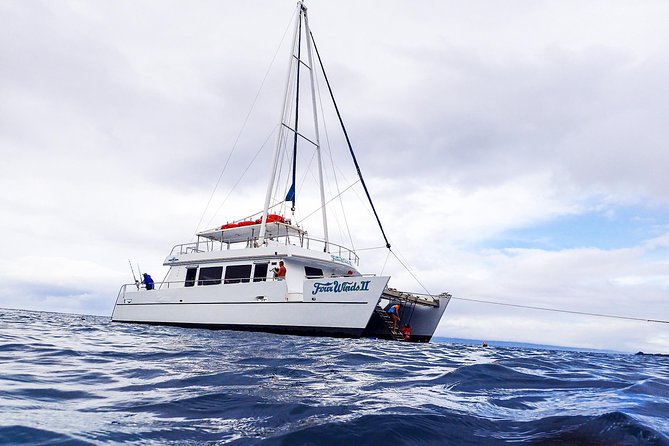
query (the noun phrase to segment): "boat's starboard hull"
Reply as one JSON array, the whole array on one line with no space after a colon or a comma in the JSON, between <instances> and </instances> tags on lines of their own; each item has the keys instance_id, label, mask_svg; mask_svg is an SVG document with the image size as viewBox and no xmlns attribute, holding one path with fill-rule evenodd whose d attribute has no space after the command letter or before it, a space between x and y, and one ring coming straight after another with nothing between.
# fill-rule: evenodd
<instances>
[{"instance_id":1,"label":"boat's starboard hull","mask_svg":"<svg viewBox=\"0 0 669 446\"><path fill-rule=\"evenodd\" d=\"M256 282L197 287L184 287L155 290L126 291L119 294L112 317L113 321L244 330L315 335L357 337L361 336L376 306L389 278L376 276L335 279L309 279L304 281L303 293L289 292L285 281Z\"/></svg>"}]
</instances>

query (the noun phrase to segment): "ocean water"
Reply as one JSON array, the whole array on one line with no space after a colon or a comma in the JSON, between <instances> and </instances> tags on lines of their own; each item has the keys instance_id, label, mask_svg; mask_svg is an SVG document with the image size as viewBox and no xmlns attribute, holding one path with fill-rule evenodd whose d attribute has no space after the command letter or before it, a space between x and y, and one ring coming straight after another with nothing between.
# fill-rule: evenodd
<instances>
[{"instance_id":1,"label":"ocean water","mask_svg":"<svg viewBox=\"0 0 669 446\"><path fill-rule=\"evenodd\" d=\"M453 343L414 344L383 341L316 338L109 323L109 318L0 309L0 444L81 445L129 444L156 445L280 444L285 445L485 445L518 444L547 445L669 445L669 357L538 350L515 348L489 348Z\"/></svg>"}]
</instances>

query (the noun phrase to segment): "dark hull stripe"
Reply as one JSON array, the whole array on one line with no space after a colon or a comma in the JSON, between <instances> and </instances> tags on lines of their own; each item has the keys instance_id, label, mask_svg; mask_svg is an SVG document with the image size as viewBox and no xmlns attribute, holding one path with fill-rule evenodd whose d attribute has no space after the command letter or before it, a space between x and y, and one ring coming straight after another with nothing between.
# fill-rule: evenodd
<instances>
[{"instance_id":1,"label":"dark hull stripe","mask_svg":"<svg viewBox=\"0 0 669 446\"><path fill-rule=\"evenodd\" d=\"M333 337L358 338L362 336L364 330L361 328L320 327L294 326L278 326L256 325L207 324L199 323L165 322L129 321L113 321L115 322L145 324L151 325L172 326L187 328L200 328L216 330L230 330L241 331L262 332L282 334Z\"/></svg>"},{"instance_id":2,"label":"dark hull stripe","mask_svg":"<svg viewBox=\"0 0 669 446\"><path fill-rule=\"evenodd\" d=\"M383 335L373 334L366 330L349 328L321 327L287 326L240 325L222 324L213 324L191 323L169 322L126 321L115 321L113 322L143 324L165 326L173 326L187 328L198 328L216 330L225 330L259 332L307 336L331 337L344 338L358 338L365 337L374 339L393 340L389 335ZM412 336L409 342L422 343L426 343L430 342L432 336Z\"/></svg>"}]
</instances>

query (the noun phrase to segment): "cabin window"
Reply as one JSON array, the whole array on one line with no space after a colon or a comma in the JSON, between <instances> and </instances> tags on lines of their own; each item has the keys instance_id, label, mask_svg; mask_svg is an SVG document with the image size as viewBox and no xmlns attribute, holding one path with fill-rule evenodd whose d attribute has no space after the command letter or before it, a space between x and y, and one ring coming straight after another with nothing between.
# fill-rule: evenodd
<instances>
[{"instance_id":1,"label":"cabin window","mask_svg":"<svg viewBox=\"0 0 669 446\"><path fill-rule=\"evenodd\" d=\"M253 281L255 282L266 281L268 269L268 265L267 263L264 263L260 264L255 264L255 268L253 276Z\"/></svg>"},{"instance_id":2,"label":"cabin window","mask_svg":"<svg viewBox=\"0 0 669 446\"><path fill-rule=\"evenodd\" d=\"M198 285L214 285L221 284L221 280L223 268L221 265L217 267L206 267L200 268L200 272L199 276Z\"/></svg>"},{"instance_id":3,"label":"cabin window","mask_svg":"<svg viewBox=\"0 0 669 446\"><path fill-rule=\"evenodd\" d=\"M186 270L185 287L193 287L195 284L195 280L197 271L197 267L193 268L187 268Z\"/></svg>"},{"instance_id":4,"label":"cabin window","mask_svg":"<svg viewBox=\"0 0 669 446\"><path fill-rule=\"evenodd\" d=\"M236 265L232 266L226 266L225 279L224 283L228 284L233 283L237 283L248 282L250 281L252 265Z\"/></svg>"},{"instance_id":5,"label":"cabin window","mask_svg":"<svg viewBox=\"0 0 669 446\"><path fill-rule=\"evenodd\" d=\"M321 278L323 277L323 273L322 269L318 268L308 267L310 266L305 266L305 274L307 278Z\"/></svg>"}]
</instances>

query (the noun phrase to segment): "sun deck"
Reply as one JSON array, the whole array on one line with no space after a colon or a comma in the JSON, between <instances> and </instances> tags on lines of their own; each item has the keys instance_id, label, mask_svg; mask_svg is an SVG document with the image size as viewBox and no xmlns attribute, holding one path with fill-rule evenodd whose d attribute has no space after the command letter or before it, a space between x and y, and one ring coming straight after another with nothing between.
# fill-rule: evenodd
<instances>
[{"instance_id":1,"label":"sun deck","mask_svg":"<svg viewBox=\"0 0 669 446\"><path fill-rule=\"evenodd\" d=\"M175 245L170 252L170 256L221 251L235 249L260 248L266 245L259 240L260 224L249 222L250 224L224 229L220 228L207 230L197 233L198 241ZM281 222L267 223L265 236L268 244L275 246L285 245L290 246L298 246L302 248L329 254L344 262L359 265L359 258L355 251L343 246L308 236L306 231L290 224Z\"/></svg>"}]
</instances>

